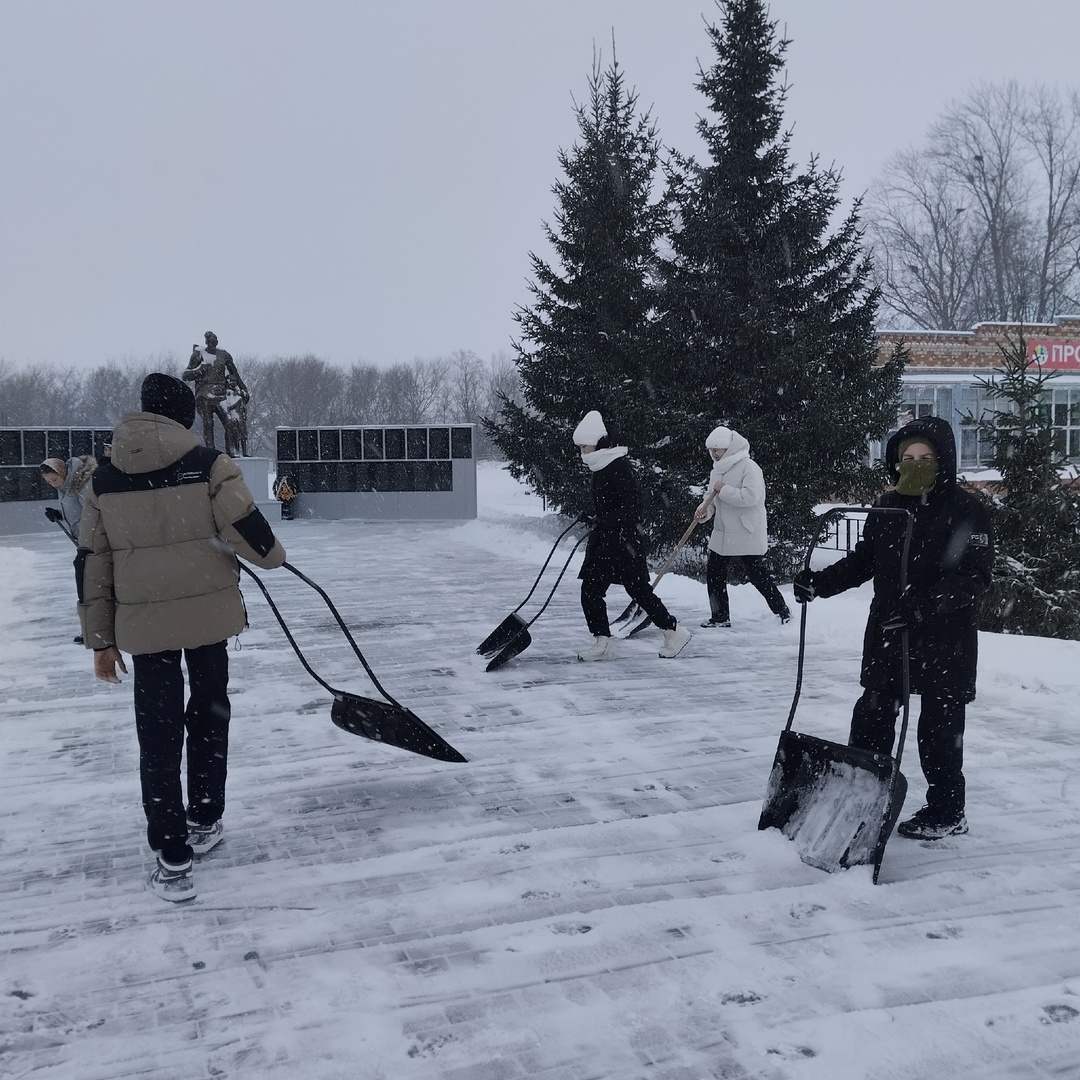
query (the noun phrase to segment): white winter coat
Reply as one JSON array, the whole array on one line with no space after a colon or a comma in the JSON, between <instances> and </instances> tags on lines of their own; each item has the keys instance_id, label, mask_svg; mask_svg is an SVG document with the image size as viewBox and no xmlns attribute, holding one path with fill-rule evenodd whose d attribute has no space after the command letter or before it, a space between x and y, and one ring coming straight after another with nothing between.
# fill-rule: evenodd
<instances>
[{"instance_id":1,"label":"white winter coat","mask_svg":"<svg viewBox=\"0 0 1080 1080\"><path fill-rule=\"evenodd\" d=\"M713 464L706 499L718 478L723 477L724 486L714 498L708 512L714 522L708 548L722 556L764 555L768 548L768 533L765 506L765 486L761 468L749 457L749 442L737 432L733 432L731 444L724 456Z\"/></svg>"}]
</instances>

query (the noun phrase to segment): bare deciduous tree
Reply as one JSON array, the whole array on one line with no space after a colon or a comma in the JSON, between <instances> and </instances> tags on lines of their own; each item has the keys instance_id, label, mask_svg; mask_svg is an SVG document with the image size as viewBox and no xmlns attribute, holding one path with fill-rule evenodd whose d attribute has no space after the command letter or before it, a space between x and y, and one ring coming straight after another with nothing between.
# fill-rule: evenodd
<instances>
[{"instance_id":1,"label":"bare deciduous tree","mask_svg":"<svg viewBox=\"0 0 1080 1080\"><path fill-rule=\"evenodd\" d=\"M276 456L276 427L381 424L477 423L482 417L495 415L503 394L511 401L519 398L517 368L503 355L485 366L474 353L462 350L445 359L418 360L384 369L359 362L346 371L311 355L263 360L252 357L238 357L251 398L248 410L248 451L255 456ZM42 364L21 369L0 360L0 426L110 426L121 412L138 409L140 382L150 370L179 374L177 359L167 356L144 361L111 362L85 372ZM477 452L485 457L494 451L478 431Z\"/></svg>"},{"instance_id":2,"label":"bare deciduous tree","mask_svg":"<svg viewBox=\"0 0 1080 1080\"><path fill-rule=\"evenodd\" d=\"M1045 87L1023 88L1011 83L979 86L932 125L925 146L897 153L873 187L867 205L867 232L875 247L876 274L885 306L906 323L929 329L965 329L979 321L1045 321L1075 306L1080 288L1080 97L1074 92L1065 99Z\"/></svg>"}]
</instances>

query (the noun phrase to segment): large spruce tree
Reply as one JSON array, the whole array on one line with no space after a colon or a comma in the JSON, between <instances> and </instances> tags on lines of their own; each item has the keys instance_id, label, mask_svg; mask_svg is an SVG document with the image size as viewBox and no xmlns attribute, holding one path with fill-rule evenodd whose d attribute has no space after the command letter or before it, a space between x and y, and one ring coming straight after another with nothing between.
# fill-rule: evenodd
<instances>
[{"instance_id":1,"label":"large spruce tree","mask_svg":"<svg viewBox=\"0 0 1080 1080\"><path fill-rule=\"evenodd\" d=\"M1023 335L999 347L1002 359L998 375L982 383L996 405L979 418L983 437L994 447L990 464L1000 472L1001 488L989 500L996 540L996 559L993 580L983 603L980 629L997 632L1080 640L1080 490L1061 479L1070 475L1063 447L1057 444L1049 393L1054 375L1030 364Z\"/></svg>"},{"instance_id":2,"label":"large spruce tree","mask_svg":"<svg viewBox=\"0 0 1080 1080\"><path fill-rule=\"evenodd\" d=\"M504 402L498 419L485 422L489 434L508 459L510 471L559 509L572 514L583 508L588 479L570 435L586 411L600 409L616 439L630 443L634 457L649 456L648 444L655 440L657 418L652 403L655 355L652 327L654 322L656 246L665 229L664 207L652 192L658 167L659 141L650 117L638 113L636 94L627 89L616 60L604 71L595 65L589 83L589 100L575 108L581 139L557 157L564 175L553 187L557 202L553 226L543 226L555 256L553 264L532 253L532 304L515 313L522 339L515 343L523 403ZM652 469L643 470L646 501Z\"/></svg>"},{"instance_id":3,"label":"large spruce tree","mask_svg":"<svg viewBox=\"0 0 1080 1080\"><path fill-rule=\"evenodd\" d=\"M720 0L722 26L707 26L716 61L698 79L709 113L697 123L708 157L704 162L676 153L667 165L669 199L674 219L670 252L662 264L661 327L665 358L659 403L673 437L665 464L672 508L684 521L693 502L688 488L708 474L702 439L720 421L744 434L766 476L770 530L778 543L773 555L779 569L789 569L807 541L815 504L865 486L867 441L884 433L894 422L903 356L898 350L884 366L876 366L875 316L878 296L869 283L870 263L862 249L857 205L833 228L840 176L812 161L799 173L789 161L789 133L782 128L786 86L780 81L787 41L778 39L763 0Z\"/></svg>"}]
</instances>

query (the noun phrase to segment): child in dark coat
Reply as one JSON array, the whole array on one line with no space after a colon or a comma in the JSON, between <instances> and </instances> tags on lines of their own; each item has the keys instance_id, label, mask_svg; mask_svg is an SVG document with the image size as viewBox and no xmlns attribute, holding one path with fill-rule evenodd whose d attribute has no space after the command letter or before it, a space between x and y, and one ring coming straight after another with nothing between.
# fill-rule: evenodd
<instances>
[{"instance_id":1,"label":"child in dark coat","mask_svg":"<svg viewBox=\"0 0 1080 1080\"><path fill-rule=\"evenodd\" d=\"M885 754L892 753L896 721L902 702L902 629L908 630L910 691L922 697L917 731L920 760L928 786L925 806L896 829L901 835L926 841L967 832L963 754L966 704L975 698L978 641L977 625L980 600L990 581L994 558L993 534L986 509L977 497L957 486L955 444L951 426L943 418L925 417L905 425L887 442L885 458L896 483L873 506L906 509L914 519L905 590L899 588L905 518L896 513L869 513L861 539L847 556L822 571L803 570L793 581L797 602L832 596L873 578L874 594L865 631L861 678L864 692L854 707L849 744Z\"/></svg>"}]
</instances>

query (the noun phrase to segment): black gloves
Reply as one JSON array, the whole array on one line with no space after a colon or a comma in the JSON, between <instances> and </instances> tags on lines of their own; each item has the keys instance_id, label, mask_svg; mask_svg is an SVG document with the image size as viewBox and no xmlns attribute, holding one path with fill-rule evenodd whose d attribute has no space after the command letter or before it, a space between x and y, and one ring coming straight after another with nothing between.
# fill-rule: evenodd
<instances>
[{"instance_id":1,"label":"black gloves","mask_svg":"<svg viewBox=\"0 0 1080 1080\"><path fill-rule=\"evenodd\" d=\"M49 521L54 523L62 521L62 514L60 510L54 507L46 507L44 511L45 515Z\"/></svg>"},{"instance_id":2,"label":"black gloves","mask_svg":"<svg viewBox=\"0 0 1080 1080\"><path fill-rule=\"evenodd\" d=\"M595 515L587 513L581 513L578 518L578 522L590 529L596 527L597 520Z\"/></svg>"},{"instance_id":3,"label":"black gloves","mask_svg":"<svg viewBox=\"0 0 1080 1080\"><path fill-rule=\"evenodd\" d=\"M885 617L882 622L882 629L888 631L904 629L910 630L919 626L925 617L919 598L909 585L900 596L896 605Z\"/></svg>"},{"instance_id":4,"label":"black gloves","mask_svg":"<svg viewBox=\"0 0 1080 1080\"><path fill-rule=\"evenodd\" d=\"M793 578L793 587L794 597L797 603L803 604L811 602L816 597L815 574L809 569L803 569Z\"/></svg>"}]
</instances>

